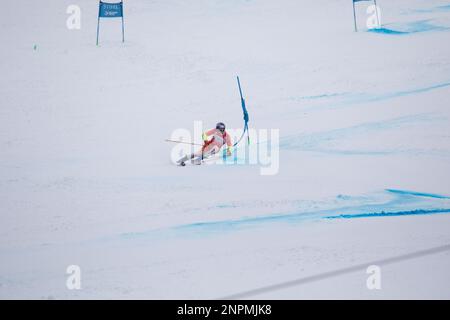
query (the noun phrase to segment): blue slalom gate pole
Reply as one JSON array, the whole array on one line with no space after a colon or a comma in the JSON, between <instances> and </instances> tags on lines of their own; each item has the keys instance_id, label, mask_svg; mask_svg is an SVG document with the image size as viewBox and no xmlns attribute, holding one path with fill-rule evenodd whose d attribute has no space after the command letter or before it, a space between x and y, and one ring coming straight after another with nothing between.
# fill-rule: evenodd
<instances>
[{"instance_id":1,"label":"blue slalom gate pole","mask_svg":"<svg viewBox=\"0 0 450 320\"><path fill-rule=\"evenodd\" d=\"M98 47L99 39L99 33L100 17L100 13L101 9L99 4L98 22L97 27L97 37L96 44Z\"/></svg>"},{"instance_id":2,"label":"blue slalom gate pole","mask_svg":"<svg viewBox=\"0 0 450 320\"><path fill-rule=\"evenodd\" d=\"M123 44L125 40L124 33L124 8L123 1L121 1L122 3L122 36L123 34L122 39Z\"/></svg>"}]
</instances>

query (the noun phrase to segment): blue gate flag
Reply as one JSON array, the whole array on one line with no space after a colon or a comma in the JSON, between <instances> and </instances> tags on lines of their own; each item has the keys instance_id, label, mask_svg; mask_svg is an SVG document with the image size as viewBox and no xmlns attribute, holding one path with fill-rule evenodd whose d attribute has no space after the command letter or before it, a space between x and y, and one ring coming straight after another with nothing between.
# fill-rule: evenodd
<instances>
[{"instance_id":1,"label":"blue gate flag","mask_svg":"<svg viewBox=\"0 0 450 320\"><path fill-rule=\"evenodd\" d=\"M111 3L103 2L100 0L99 3L98 26L97 24L97 40L96 44L98 45L99 41L100 19L101 18L121 18L122 20L122 42L124 42L124 25L123 4L123 0L121 2L117 3Z\"/></svg>"},{"instance_id":2,"label":"blue gate flag","mask_svg":"<svg viewBox=\"0 0 450 320\"><path fill-rule=\"evenodd\" d=\"M104 18L111 18L122 17L123 15L123 2L117 3L107 3L100 1L99 8L99 17Z\"/></svg>"},{"instance_id":3,"label":"blue gate flag","mask_svg":"<svg viewBox=\"0 0 450 320\"><path fill-rule=\"evenodd\" d=\"M241 105L243 113L244 124L244 128L243 132L241 136L238 140L233 146L234 147L236 147L244 137L245 133L247 133L247 140L248 144L250 144L250 140L249 136L248 127L249 117L248 112L246 108L245 100L243 97L240 81L239 76L237 76L237 81L240 95L241 101Z\"/></svg>"}]
</instances>

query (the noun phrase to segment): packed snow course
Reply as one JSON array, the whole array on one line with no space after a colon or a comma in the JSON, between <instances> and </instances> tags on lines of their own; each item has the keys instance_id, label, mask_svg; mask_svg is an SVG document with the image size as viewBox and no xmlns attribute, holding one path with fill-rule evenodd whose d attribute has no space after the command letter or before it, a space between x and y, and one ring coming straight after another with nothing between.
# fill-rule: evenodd
<instances>
[{"instance_id":1,"label":"packed snow course","mask_svg":"<svg viewBox=\"0 0 450 320\"><path fill-rule=\"evenodd\" d=\"M5 1L0 33L2 39L0 90L0 298L75 299L87 298L198 299L233 297L305 299L309 298L382 299L405 298L450 298L450 252L446 248L450 241L450 5L446 0L379 0L382 28L367 30L367 1L355 4L359 31L354 32L351 0L300 1L296 0L143 0L125 1L125 43L121 43L121 25L118 19L102 19L99 46L95 46L98 2L85 0L35 1ZM178 167L170 160L174 144L166 142L179 128L193 132L195 121L202 121L205 130L222 121L231 129L243 128L241 103L235 77L239 75L250 119L249 126L255 133L279 129L279 140L258 136L248 148L257 148L267 141L280 152L278 172L262 176L259 164L206 165ZM379 263L382 283L380 290L368 290L366 267L350 268ZM81 8L81 29L67 29L68 6L75 4ZM73 264L81 268L81 290L69 290L67 268ZM332 277L319 277L335 270L349 270ZM296 280L310 277L317 279L308 283ZM244 139L237 148L247 148Z\"/></svg>"}]
</instances>

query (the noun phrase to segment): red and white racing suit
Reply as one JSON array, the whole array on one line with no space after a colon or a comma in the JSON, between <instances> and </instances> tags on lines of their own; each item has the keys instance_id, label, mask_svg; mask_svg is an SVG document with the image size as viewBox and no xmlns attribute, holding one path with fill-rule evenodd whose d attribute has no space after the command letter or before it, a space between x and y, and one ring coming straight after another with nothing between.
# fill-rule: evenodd
<instances>
[{"instance_id":1,"label":"red and white racing suit","mask_svg":"<svg viewBox=\"0 0 450 320\"><path fill-rule=\"evenodd\" d=\"M216 153L223 147L221 146L227 145L228 155L231 151L232 144L231 139L227 132L225 130L223 133L217 129L212 129L207 131L202 135L204 142L203 148L194 154L195 157L200 157ZM211 136L213 137L209 140L206 139Z\"/></svg>"}]
</instances>

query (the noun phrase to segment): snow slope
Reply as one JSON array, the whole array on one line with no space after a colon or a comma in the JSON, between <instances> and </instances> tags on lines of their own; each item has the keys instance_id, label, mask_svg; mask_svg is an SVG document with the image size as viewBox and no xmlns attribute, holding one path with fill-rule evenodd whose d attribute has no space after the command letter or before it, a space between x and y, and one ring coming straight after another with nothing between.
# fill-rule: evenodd
<instances>
[{"instance_id":1,"label":"snow slope","mask_svg":"<svg viewBox=\"0 0 450 320\"><path fill-rule=\"evenodd\" d=\"M450 108L450 13L448 1L380 1L383 29L367 31L364 25L366 4L358 4L359 33L353 32L351 1L189 0L125 1L126 43L120 43L120 21L102 20L100 46L95 46L98 3L94 1L37 1L16 0L3 4L7 13L0 23L0 95L0 298L85 298L219 298L320 273L450 244ZM259 165L221 165L177 167L170 162L173 145L163 142L179 127L193 131L194 121L201 120L207 129L220 120L237 129L243 126L235 75L240 75L253 129L280 129L280 139L271 143L280 149L279 173L268 176L261 175ZM449 279L450 252L444 252L382 266L382 290L366 289L366 269L309 284L266 292L256 298L450 298ZM66 289L66 267L78 264L82 271L82 290ZM66 29L67 6L76 3L82 10L81 30Z\"/></svg>"}]
</instances>

